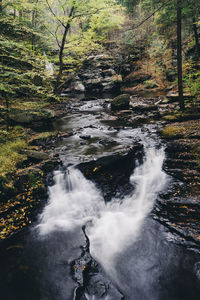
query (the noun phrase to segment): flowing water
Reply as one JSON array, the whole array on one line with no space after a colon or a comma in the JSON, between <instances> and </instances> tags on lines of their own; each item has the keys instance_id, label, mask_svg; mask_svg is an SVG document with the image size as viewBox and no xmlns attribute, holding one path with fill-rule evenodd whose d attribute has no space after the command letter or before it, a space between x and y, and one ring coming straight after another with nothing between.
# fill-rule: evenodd
<instances>
[{"instance_id":1,"label":"flowing water","mask_svg":"<svg viewBox=\"0 0 200 300\"><path fill-rule=\"evenodd\" d=\"M142 165L137 167L130 178L131 184L136 185L136 189L133 195L129 195L122 199L113 199L108 203L105 202L100 192L93 183L85 179L79 170L72 167L68 169L68 174L65 174L60 171L55 172L55 185L49 189L49 202L41 216L39 228L40 235L44 236L54 231L60 230L67 231L73 231L77 226L81 227L87 223L87 231L90 242L90 250L93 257L109 272L110 267L114 263L116 255L122 253L124 249L131 245L138 236L141 227L145 217L149 214L152 209L157 193L163 189L167 180L166 174L162 171L162 167L164 156L164 149L147 148L145 160Z\"/></svg>"},{"instance_id":2,"label":"flowing water","mask_svg":"<svg viewBox=\"0 0 200 300\"><path fill-rule=\"evenodd\" d=\"M81 248L86 242L86 236L89 240L89 252L99 265L100 270L117 292L113 293L111 287L101 298L97 292L86 291L83 299L94 300L100 299L115 300L119 299L140 300L199 300L199 282L195 272L195 264L200 260L199 255L191 252L171 242L173 236L161 225L152 219L151 213L159 193L168 187L170 179L162 169L165 153L156 133L156 127L152 125L135 128L127 128L111 119L107 107L103 107L104 99L94 101L77 102L77 106L72 110L70 115L63 118L55 124L56 128L63 130L73 130L73 136L58 144L56 149L64 163L65 168L54 172L54 184L49 187L49 198L36 224L26 238L26 246L21 254L20 266L27 268L25 273L19 277L17 272L12 280L1 288L3 299L12 300L17 299L28 300L74 300L77 283L72 279L71 268L71 262L81 256ZM138 139L144 144L144 162L133 169L129 180L134 189L128 194L124 192L124 196L114 197L109 202L105 201L101 190L91 181L85 178L76 165L81 161L87 161L124 150L129 150ZM85 225L85 236L82 229ZM12 284L12 290L8 289Z\"/></svg>"}]
</instances>

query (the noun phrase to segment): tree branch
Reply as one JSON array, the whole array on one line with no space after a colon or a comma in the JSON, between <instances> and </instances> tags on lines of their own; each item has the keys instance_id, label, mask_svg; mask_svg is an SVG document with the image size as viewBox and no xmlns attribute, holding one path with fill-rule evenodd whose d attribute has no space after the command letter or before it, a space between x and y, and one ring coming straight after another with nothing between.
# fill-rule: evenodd
<instances>
[{"instance_id":1,"label":"tree branch","mask_svg":"<svg viewBox=\"0 0 200 300\"><path fill-rule=\"evenodd\" d=\"M61 47L60 43L57 36L57 32L59 28L60 25L57 25L57 27L55 33L51 32L45 25L43 25L46 29L56 40L56 42L59 48Z\"/></svg>"},{"instance_id":2,"label":"tree branch","mask_svg":"<svg viewBox=\"0 0 200 300\"><path fill-rule=\"evenodd\" d=\"M96 11L89 13L91 12L86 12L82 14L76 15L74 15L73 19L84 16L88 16L93 15L102 10L107 9L107 6L106 8L102 8L96 9Z\"/></svg>"},{"instance_id":3,"label":"tree branch","mask_svg":"<svg viewBox=\"0 0 200 300\"><path fill-rule=\"evenodd\" d=\"M47 5L49 9L52 14L60 24L64 27L65 27L65 25L56 15L50 5L48 1L49 0L46 0Z\"/></svg>"},{"instance_id":4,"label":"tree branch","mask_svg":"<svg viewBox=\"0 0 200 300\"><path fill-rule=\"evenodd\" d=\"M138 28L142 25L153 16L160 10L170 2L172 0L168 0L166 1L157 9L151 14L146 18L143 20L138 24L134 27L126 30L123 32L131 31Z\"/></svg>"}]
</instances>

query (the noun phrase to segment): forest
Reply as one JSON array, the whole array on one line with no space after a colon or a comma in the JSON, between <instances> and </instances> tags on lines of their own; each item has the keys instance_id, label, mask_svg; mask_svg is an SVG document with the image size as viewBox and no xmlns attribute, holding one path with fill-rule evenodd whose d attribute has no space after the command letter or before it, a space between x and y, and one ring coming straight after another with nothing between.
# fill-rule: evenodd
<instances>
[{"instance_id":1,"label":"forest","mask_svg":"<svg viewBox=\"0 0 200 300\"><path fill-rule=\"evenodd\" d=\"M200 207L200 2L194 0L0 0L0 263L0 298L8 300L97 300L101 299L154 300L199 300L200 284L200 225L199 221Z\"/></svg>"}]
</instances>

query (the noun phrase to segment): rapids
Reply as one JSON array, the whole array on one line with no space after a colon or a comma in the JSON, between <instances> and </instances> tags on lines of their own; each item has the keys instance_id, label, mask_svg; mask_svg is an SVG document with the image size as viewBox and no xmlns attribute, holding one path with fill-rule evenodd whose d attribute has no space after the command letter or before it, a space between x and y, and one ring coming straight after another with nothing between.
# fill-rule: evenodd
<instances>
[{"instance_id":1,"label":"rapids","mask_svg":"<svg viewBox=\"0 0 200 300\"><path fill-rule=\"evenodd\" d=\"M163 163L165 159L165 153L164 148L157 134L157 125L146 125L136 128L127 127L123 124L119 124L111 118L109 108L104 99L88 101L75 101L69 114L56 121L54 125L54 130L72 131L73 135L55 145L55 151L63 161L62 169L54 171L53 179L48 188L48 199L31 230L16 238L11 243L1 254L0 287L1 299L8 300L107 300L199 300L200 289L199 280L199 254L188 250L174 243L174 234L170 233L166 228L152 218L152 211L160 193L169 188L172 179L163 171ZM138 141L143 144L144 150L143 163L138 161L129 178L129 183L133 188L119 197L114 197L109 201L105 201L102 191L93 180L88 180L78 168L79 162L89 162L99 158L129 150ZM81 280L81 272L76 275L72 271L72 264L77 268L78 263L83 271L87 261L96 266L87 274L86 279ZM78 296L78 287L83 293Z\"/></svg>"}]
</instances>

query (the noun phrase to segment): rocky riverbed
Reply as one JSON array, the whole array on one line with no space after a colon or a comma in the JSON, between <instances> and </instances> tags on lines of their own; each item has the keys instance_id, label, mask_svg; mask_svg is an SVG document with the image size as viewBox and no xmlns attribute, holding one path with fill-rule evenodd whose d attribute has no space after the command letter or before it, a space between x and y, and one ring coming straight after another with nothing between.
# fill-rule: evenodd
<instances>
[{"instance_id":1,"label":"rocky riverbed","mask_svg":"<svg viewBox=\"0 0 200 300\"><path fill-rule=\"evenodd\" d=\"M118 77L116 81L117 70L113 65L113 60L108 56L97 55L89 57L78 77L66 83L62 104L52 105L42 111L43 117L32 111L22 115L27 119L34 118L35 126L31 129L26 121L29 148L21 150L26 159L16 174L13 187L6 185L2 195L3 202L0 209L1 217L1 255L2 259L1 282L1 293L5 299L77 299L134 299L151 299L198 300L199 290L199 227L198 216L200 208L199 197L199 108L190 107L183 113L177 112L178 103L170 98L166 98L161 94L150 93L145 95L129 93L108 94L121 85ZM92 81L91 76L98 67L97 77ZM64 100L67 94L77 98ZM87 95L90 89L94 95ZM34 293L30 296L30 286Z\"/></svg>"}]
</instances>

